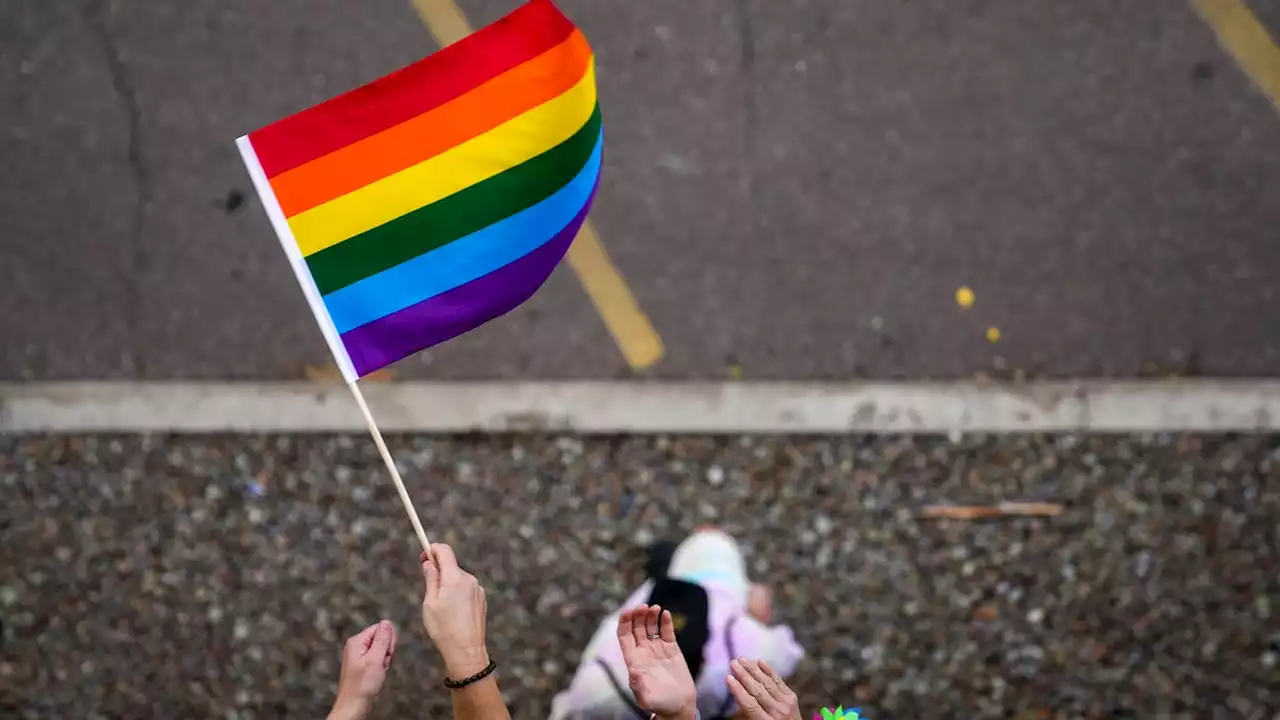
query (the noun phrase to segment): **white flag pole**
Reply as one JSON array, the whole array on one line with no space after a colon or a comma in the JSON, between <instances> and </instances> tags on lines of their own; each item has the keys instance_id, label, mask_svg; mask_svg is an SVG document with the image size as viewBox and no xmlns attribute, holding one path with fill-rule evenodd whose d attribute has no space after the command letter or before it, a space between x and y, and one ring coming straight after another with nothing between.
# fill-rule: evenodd
<instances>
[{"instance_id":1,"label":"white flag pole","mask_svg":"<svg viewBox=\"0 0 1280 720\"><path fill-rule=\"evenodd\" d=\"M430 554L430 544L417 512L414 507L399 472L357 383L352 381L349 386L366 421L370 432L385 464L393 480L402 502L424 551Z\"/></svg>"}]
</instances>

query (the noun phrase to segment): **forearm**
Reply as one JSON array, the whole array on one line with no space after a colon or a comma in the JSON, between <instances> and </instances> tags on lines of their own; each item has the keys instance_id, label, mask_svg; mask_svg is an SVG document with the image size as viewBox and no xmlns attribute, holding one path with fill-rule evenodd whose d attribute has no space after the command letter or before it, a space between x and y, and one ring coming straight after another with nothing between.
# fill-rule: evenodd
<instances>
[{"instance_id":1,"label":"forearm","mask_svg":"<svg viewBox=\"0 0 1280 720\"><path fill-rule=\"evenodd\" d=\"M370 709L370 703L358 701L352 701L342 698L338 698L335 703L328 716L327 720L363 720L367 716Z\"/></svg>"},{"instance_id":2,"label":"forearm","mask_svg":"<svg viewBox=\"0 0 1280 720\"><path fill-rule=\"evenodd\" d=\"M450 689L455 720L510 720L510 715L501 696L495 671L481 679L459 688ZM442 653L445 661L445 668L449 677L460 681L483 671L490 666L490 657L485 647L462 650L451 649Z\"/></svg>"},{"instance_id":3,"label":"forearm","mask_svg":"<svg viewBox=\"0 0 1280 720\"><path fill-rule=\"evenodd\" d=\"M477 682L451 691L454 720L510 720L510 715L502 698L495 675L491 675Z\"/></svg>"}]
</instances>

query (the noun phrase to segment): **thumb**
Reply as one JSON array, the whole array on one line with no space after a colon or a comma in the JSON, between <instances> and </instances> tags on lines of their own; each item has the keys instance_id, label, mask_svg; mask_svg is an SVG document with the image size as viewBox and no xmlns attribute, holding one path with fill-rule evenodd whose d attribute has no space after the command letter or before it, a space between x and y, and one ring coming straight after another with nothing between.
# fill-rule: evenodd
<instances>
[{"instance_id":1,"label":"thumb","mask_svg":"<svg viewBox=\"0 0 1280 720\"><path fill-rule=\"evenodd\" d=\"M376 627L369 650L369 654L376 658L384 658L388 652L394 632L394 629L390 621L383 619Z\"/></svg>"}]
</instances>

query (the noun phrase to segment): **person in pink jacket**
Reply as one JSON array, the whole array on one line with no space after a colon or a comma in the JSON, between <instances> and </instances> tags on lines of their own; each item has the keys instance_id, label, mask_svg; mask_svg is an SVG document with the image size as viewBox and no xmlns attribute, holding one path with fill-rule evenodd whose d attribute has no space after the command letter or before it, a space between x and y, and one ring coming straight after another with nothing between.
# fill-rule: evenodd
<instances>
[{"instance_id":1,"label":"person in pink jacket","mask_svg":"<svg viewBox=\"0 0 1280 720\"><path fill-rule=\"evenodd\" d=\"M789 677L804 654L789 626L772 624L771 595L766 587L749 583L741 550L733 538L715 528L702 528L674 547L657 546L650 551L649 579L628 597L621 607L659 606L670 613L676 641L695 682L697 711L702 720L729 717L735 709L727 678L732 671L731 660L742 657L765 661L781 678ZM630 688L628 672L618 637L619 621L625 611L620 609L604 619L588 644L568 689L554 698L550 720L649 720L652 711L641 706Z\"/></svg>"}]
</instances>

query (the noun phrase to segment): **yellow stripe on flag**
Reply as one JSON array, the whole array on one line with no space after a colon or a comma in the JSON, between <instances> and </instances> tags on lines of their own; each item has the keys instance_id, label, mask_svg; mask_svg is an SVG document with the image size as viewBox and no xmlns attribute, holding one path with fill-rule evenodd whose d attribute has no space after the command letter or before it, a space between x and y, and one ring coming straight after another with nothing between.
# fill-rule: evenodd
<instances>
[{"instance_id":1,"label":"yellow stripe on flag","mask_svg":"<svg viewBox=\"0 0 1280 720\"><path fill-rule=\"evenodd\" d=\"M583 78L569 91L519 116L487 133L467 141L430 159L292 217L288 220L302 255L311 255L424 206L433 203L527 161L566 140L589 120L597 101L593 59Z\"/></svg>"}]
</instances>

